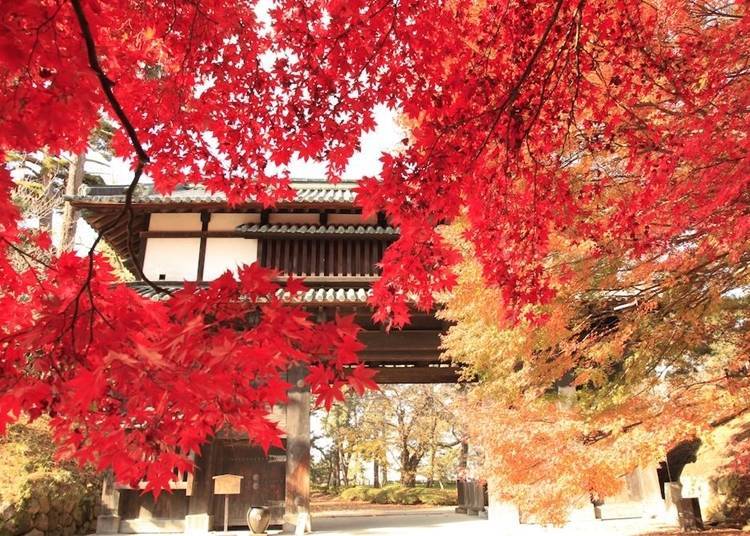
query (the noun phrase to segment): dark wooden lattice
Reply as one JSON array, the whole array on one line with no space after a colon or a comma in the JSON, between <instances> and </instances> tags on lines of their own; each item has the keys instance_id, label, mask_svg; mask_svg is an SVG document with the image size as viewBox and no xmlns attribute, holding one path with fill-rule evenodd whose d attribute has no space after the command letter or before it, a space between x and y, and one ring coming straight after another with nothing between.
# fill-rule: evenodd
<instances>
[{"instance_id":1,"label":"dark wooden lattice","mask_svg":"<svg viewBox=\"0 0 750 536\"><path fill-rule=\"evenodd\" d=\"M324 239L302 240L274 238L259 240L258 256L263 266L275 268L289 274L302 276L337 277L368 276L377 276L379 270L376 265L382 258L386 242L374 239Z\"/></svg>"}]
</instances>

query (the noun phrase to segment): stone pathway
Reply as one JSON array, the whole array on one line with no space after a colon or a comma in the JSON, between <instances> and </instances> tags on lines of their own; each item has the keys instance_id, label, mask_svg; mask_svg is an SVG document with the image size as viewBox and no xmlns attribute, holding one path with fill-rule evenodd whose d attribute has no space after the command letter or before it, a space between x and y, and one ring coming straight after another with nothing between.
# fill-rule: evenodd
<instances>
[{"instance_id":1,"label":"stone pathway","mask_svg":"<svg viewBox=\"0 0 750 536\"><path fill-rule=\"evenodd\" d=\"M511 529L495 528L489 520L453 513L452 508L435 508L427 511L404 510L400 511L346 512L333 516L329 514L314 516L313 520L314 536L567 536L662 536L679 533L661 525L641 519L609 521L595 521L579 522L564 528L548 528L532 525L524 525ZM278 531L270 530L268 535L285 534ZM238 536L247 536L249 532L233 532ZM217 532L212 534L218 536L224 533Z\"/></svg>"},{"instance_id":2,"label":"stone pathway","mask_svg":"<svg viewBox=\"0 0 750 536\"><path fill-rule=\"evenodd\" d=\"M669 528L653 522L641 520L593 521L576 523L563 528L547 528L534 525L524 525L511 529L505 529L494 526L489 520L443 511L427 513L411 513L404 515L390 515L326 518L313 519L313 527L317 536L454 536L577 536L585 535L600 536L625 536L654 535Z\"/></svg>"},{"instance_id":3,"label":"stone pathway","mask_svg":"<svg viewBox=\"0 0 750 536\"><path fill-rule=\"evenodd\" d=\"M401 535L406 536L455 536L456 534L470 536L488 535L492 533L487 520L456 514L451 511L438 510L430 512L411 512L399 515L395 512L370 516L360 516L322 517L313 519L313 526L316 536L339 536L344 535L358 536L362 535L371 536Z\"/></svg>"},{"instance_id":4,"label":"stone pathway","mask_svg":"<svg viewBox=\"0 0 750 536\"><path fill-rule=\"evenodd\" d=\"M343 512L339 515L317 515L313 519L314 536L576 536L671 536L682 534L673 528L666 527L655 522L641 519L578 522L562 528L547 528L534 525L524 525L511 529L494 527L492 523L485 519L453 513L452 508L435 508L429 510L377 511ZM735 531L708 531L707 535L713 536L739 534ZM230 531L227 536L251 536L249 531ZM290 534L275 530L269 530L268 535ZM225 536L224 532L212 532L212 536Z\"/></svg>"}]
</instances>

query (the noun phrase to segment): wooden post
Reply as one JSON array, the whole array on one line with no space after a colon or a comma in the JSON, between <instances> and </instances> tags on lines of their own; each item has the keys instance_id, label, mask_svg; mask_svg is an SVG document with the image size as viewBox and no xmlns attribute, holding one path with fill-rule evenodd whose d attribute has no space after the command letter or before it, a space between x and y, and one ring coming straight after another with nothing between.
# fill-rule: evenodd
<instances>
[{"instance_id":1,"label":"wooden post","mask_svg":"<svg viewBox=\"0 0 750 536\"><path fill-rule=\"evenodd\" d=\"M116 486L112 473L109 470L104 477L101 500L101 511L97 519L97 534L115 534L119 533L120 517L120 493Z\"/></svg>"},{"instance_id":2,"label":"wooden post","mask_svg":"<svg viewBox=\"0 0 750 536\"><path fill-rule=\"evenodd\" d=\"M306 370L301 367L296 367L289 372L287 381L291 384L286 411L287 454L284 523L290 525L297 526L300 515L309 513L310 483L310 395L309 388L304 381Z\"/></svg>"},{"instance_id":3,"label":"wooden post","mask_svg":"<svg viewBox=\"0 0 750 536\"><path fill-rule=\"evenodd\" d=\"M188 513L186 517L185 530L186 534L207 534L212 528L212 521L211 508L213 497L213 478L215 471L216 454L219 447L218 440L214 439L202 447L202 454L196 461L196 467L190 492L188 507Z\"/></svg>"},{"instance_id":4,"label":"wooden post","mask_svg":"<svg viewBox=\"0 0 750 536\"><path fill-rule=\"evenodd\" d=\"M458 505L455 509L455 513L466 514L468 513L468 507L466 499L466 487L467 483L464 478L460 478L456 481L457 493L457 501Z\"/></svg>"},{"instance_id":5,"label":"wooden post","mask_svg":"<svg viewBox=\"0 0 750 536\"><path fill-rule=\"evenodd\" d=\"M229 495L225 495L224 498L224 532L228 532L229 514Z\"/></svg>"}]
</instances>

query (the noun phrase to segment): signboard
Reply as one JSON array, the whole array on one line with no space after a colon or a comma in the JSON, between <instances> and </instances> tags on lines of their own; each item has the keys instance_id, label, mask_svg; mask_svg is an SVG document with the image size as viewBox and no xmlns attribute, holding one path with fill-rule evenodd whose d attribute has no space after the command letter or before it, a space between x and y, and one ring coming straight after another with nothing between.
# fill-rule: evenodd
<instances>
[{"instance_id":1,"label":"signboard","mask_svg":"<svg viewBox=\"0 0 750 536\"><path fill-rule=\"evenodd\" d=\"M229 474L213 476L214 482L214 494L219 495L231 495L240 494L242 476Z\"/></svg>"},{"instance_id":2,"label":"signboard","mask_svg":"<svg viewBox=\"0 0 750 536\"><path fill-rule=\"evenodd\" d=\"M239 475L226 474L222 475L213 476L214 482L214 495L225 495L224 510L224 532L228 532L229 516L229 495L233 495L240 494L241 488L241 481L243 477Z\"/></svg>"}]
</instances>

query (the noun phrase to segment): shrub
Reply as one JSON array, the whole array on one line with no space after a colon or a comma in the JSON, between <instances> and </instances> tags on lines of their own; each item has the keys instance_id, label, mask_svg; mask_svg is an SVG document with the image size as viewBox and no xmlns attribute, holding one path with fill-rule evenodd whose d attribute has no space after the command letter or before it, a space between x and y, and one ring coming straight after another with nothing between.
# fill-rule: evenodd
<instances>
[{"instance_id":1,"label":"shrub","mask_svg":"<svg viewBox=\"0 0 750 536\"><path fill-rule=\"evenodd\" d=\"M341 499L349 501L360 501L378 504L391 504L412 505L423 504L437 506L457 505L457 496L455 488L451 489L443 489L419 487L411 488L396 484L391 484L381 488L374 488L367 486L358 486L346 489L340 495Z\"/></svg>"},{"instance_id":2,"label":"shrub","mask_svg":"<svg viewBox=\"0 0 750 536\"><path fill-rule=\"evenodd\" d=\"M393 503L395 504L412 505L421 504L420 491L418 488L399 487L393 490Z\"/></svg>"},{"instance_id":3,"label":"shrub","mask_svg":"<svg viewBox=\"0 0 750 536\"><path fill-rule=\"evenodd\" d=\"M371 501L373 494L374 489L367 486L357 486L349 488L342 491L340 495L340 498L347 501Z\"/></svg>"},{"instance_id":4,"label":"shrub","mask_svg":"<svg viewBox=\"0 0 750 536\"><path fill-rule=\"evenodd\" d=\"M421 490L420 497L421 501L425 504L436 506L440 506L457 505L457 493L455 489L435 489L425 488Z\"/></svg>"}]
</instances>

